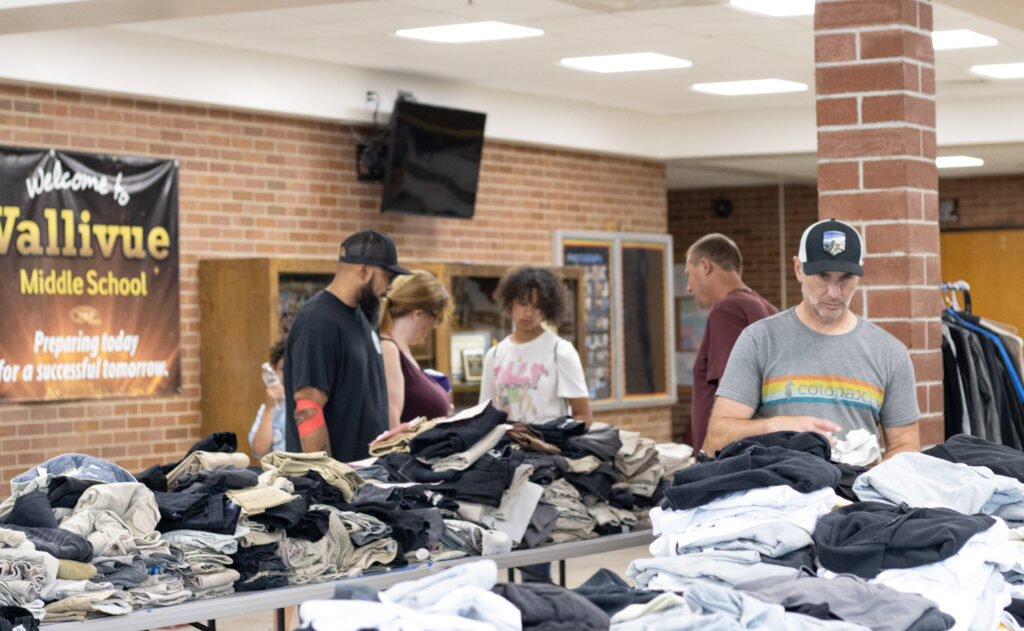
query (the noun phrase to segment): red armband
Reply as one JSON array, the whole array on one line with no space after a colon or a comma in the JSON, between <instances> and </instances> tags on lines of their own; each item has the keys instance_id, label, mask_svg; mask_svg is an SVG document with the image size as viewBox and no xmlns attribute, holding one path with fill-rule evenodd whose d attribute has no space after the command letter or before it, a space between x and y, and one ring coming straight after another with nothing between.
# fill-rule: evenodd
<instances>
[{"instance_id":1,"label":"red armband","mask_svg":"<svg viewBox=\"0 0 1024 631\"><path fill-rule=\"evenodd\" d=\"M300 438L304 438L316 430L325 425L325 419L322 406L309 399L300 399L296 405L296 412L306 409L312 409L316 410L315 415L308 419L298 424L298 431Z\"/></svg>"}]
</instances>

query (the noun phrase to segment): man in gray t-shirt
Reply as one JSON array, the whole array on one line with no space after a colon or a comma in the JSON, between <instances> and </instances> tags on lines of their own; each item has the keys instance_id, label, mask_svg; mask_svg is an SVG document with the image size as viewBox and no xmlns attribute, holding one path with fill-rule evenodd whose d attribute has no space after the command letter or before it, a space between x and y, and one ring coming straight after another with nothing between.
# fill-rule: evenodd
<instances>
[{"instance_id":1,"label":"man in gray t-shirt","mask_svg":"<svg viewBox=\"0 0 1024 631\"><path fill-rule=\"evenodd\" d=\"M799 255L793 258L796 276L801 285L803 299L796 307L747 326L736 342L719 386L703 450L710 454L743 437L781 430L814 431L827 435L832 443L853 429L864 429L877 436L881 426L887 457L902 451L917 451L920 447L915 376L907 348L893 336L849 310L849 303L863 273L861 240L853 226L832 219L812 224L802 236Z\"/></svg>"}]
</instances>

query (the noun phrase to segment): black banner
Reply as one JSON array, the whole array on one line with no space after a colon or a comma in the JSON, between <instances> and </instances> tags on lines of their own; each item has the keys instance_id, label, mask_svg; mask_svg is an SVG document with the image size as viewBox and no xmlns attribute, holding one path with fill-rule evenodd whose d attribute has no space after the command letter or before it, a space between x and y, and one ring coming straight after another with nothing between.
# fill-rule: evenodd
<instances>
[{"instance_id":1,"label":"black banner","mask_svg":"<svg viewBox=\"0 0 1024 631\"><path fill-rule=\"evenodd\" d=\"M48 400L163 395L181 391L178 216L178 170L176 161L0 146L0 303L5 320L0 329L0 400Z\"/></svg>"}]
</instances>

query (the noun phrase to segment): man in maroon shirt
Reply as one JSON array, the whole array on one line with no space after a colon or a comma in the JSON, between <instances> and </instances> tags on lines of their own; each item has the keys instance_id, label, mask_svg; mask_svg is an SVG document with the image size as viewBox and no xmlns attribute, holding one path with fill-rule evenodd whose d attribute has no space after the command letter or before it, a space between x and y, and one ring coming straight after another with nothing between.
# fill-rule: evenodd
<instances>
[{"instance_id":1,"label":"man in maroon shirt","mask_svg":"<svg viewBox=\"0 0 1024 631\"><path fill-rule=\"evenodd\" d=\"M736 244L723 234L711 233L700 238L688 248L686 258L687 289L695 298L700 307L710 311L693 369L693 390L691 410L691 439L694 449L700 449L704 441L717 388L733 346L740 333L748 324L779 312L774 306L742 282L742 256Z\"/></svg>"}]
</instances>

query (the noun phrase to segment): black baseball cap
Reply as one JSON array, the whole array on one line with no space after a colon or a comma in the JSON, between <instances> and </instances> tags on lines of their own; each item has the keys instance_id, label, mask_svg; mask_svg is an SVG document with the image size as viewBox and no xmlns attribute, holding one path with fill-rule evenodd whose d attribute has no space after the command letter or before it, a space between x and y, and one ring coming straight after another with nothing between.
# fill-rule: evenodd
<instances>
[{"instance_id":1,"label":"black baseball cap","mask_svg":"<svg viewBox=\"0 0 1024 631\"><path fill-rule=\"evenodd\" d=\"M345 254L339 257L340 262L352 264L366 264L380 267L395 274L404 275L411 275L410 271L398 264L396 245L388 235L371 230L366 230L352 234L341 244Z\"/></svg>"},{"instance_id":2,"label":"black baseball cap","mask_svg":"<svg viewBox=\"0 0 1024 631\"><path fill-rule=\"evenodd\" d=\"M817 222L806 229L802 236L799 249L799 259L803 266L803 272L808 275L832 271L848 273L863 277L863 253L861 237L854 227L833 218L827 220Z\"/></svg>"}]
</instances>

